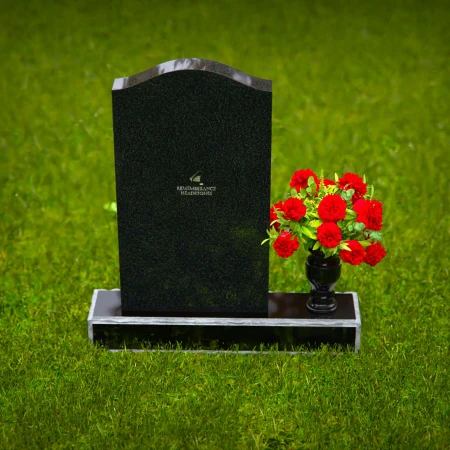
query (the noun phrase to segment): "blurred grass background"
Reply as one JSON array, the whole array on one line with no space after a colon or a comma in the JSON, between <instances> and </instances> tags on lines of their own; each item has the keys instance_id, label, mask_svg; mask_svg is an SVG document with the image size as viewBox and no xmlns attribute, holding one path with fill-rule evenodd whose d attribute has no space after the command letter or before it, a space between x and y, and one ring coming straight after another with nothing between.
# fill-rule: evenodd
<instances>
[{"instance_id":1,"label":"blurred grass background","mask_svg":"<svg viewBox=\"0 0 450 450\"><path fill-rule=\"evenodd\" d=\"M0 349L0 449L78 448L446 448L450 445L448 256L449 224L448 218L450 127L449 99L450 11L447 1L243 1L87 2L21 0L0 3ZM86 321L93 289L119 287L116 225L102 205L115 199L111 91L114 78L132 75L160 63L182 57L200 57L219 61L256 76L273 80L273 130L272 201L283 197L293 171L309 167L328 176L349 171L364 174L376 185L375 197L384 203L386 259L377 267L345 267L337 290L358 290L363 324L361 353L335 356L325 351L314 355L281 355L110 354L89 345ZM308 290L303 268L305 255L284 261L271 256L271 290Z\"/></svg>"}]
</instances>

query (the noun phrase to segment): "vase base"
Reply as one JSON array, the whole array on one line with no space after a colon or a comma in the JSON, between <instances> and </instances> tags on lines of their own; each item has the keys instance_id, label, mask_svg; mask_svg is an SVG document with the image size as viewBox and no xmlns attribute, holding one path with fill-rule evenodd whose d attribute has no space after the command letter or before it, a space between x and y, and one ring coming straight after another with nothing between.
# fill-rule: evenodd
<instances>
[{"instance_id":1,"label":"vase base","mask_svg":"<svg viewBox=\"0 0 450 450\"><path fill-rule=\"evenodd\" d=\"M326 304L320 303L314 300L313 296L310 296L307 301L307 307L309 311L315 314L323 315L333 313L337 308L337 303L335 299L333 298L331 302Z\"/></svg>"}]
</instances>

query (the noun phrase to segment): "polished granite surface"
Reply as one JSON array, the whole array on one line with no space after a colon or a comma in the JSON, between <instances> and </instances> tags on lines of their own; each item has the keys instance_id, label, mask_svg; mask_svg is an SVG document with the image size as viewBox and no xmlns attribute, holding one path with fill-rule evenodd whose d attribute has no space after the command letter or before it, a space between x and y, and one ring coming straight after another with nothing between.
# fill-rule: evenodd
<instances>
[{"instance_id":1,"label":"polished granite surface","mask_svg":"<svg viewBox=\"0 0 450 450\"><path fill-rule=\"evenodd\" d=\"M184 314L189 315L219 315L231 312L252 316L267 314L269 246L260 246L269 224L271 151L271 113L272 103L271 82L252 77L222 64L200 59L188 59L169 62L132 77L116 80L112 89L120 268L123 314L133 316Z\"/></svg>"}]
</instances>

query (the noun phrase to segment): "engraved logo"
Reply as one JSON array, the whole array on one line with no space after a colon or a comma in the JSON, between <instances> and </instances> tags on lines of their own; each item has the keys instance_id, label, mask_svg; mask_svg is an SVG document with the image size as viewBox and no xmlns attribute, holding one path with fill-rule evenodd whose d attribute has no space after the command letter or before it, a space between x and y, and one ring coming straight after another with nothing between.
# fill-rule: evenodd
<instances>
[{"instance_id":1,"label":"engraved logo","mask_svg":"<svg viewBox=\"0 0 450 450\"><path fill-rule=\"evenodd\" d=\"M212 196L216 190L216 186L205 186L201 181L202 174L201 171L196 171L189 179L192 185L184 186L177 186L177 193L183 196L189 196L193 195L198 196Z\"/></svg>"},{"instance_id":2,"label":"engraved logo","mask_svg":"<svg viewBox=\"0 0 450 450\"><path fill-rule=\"evenodd\" d=\"M204 185L201 182L201 172L198 171L193 175L190 177L190 181L194 183L199 183L200 186Z\"/></svg>"}]
</instances>

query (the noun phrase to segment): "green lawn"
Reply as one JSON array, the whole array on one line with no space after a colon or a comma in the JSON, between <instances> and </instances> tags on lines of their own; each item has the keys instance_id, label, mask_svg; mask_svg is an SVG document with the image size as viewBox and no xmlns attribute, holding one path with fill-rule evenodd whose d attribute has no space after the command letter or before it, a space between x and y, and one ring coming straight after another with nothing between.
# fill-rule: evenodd
<instances>
[{"instance_id":1,"label":"green lawn","mask_svg":"<svg viewBox=\"0 0 450 450\"><path fill-rule=\"evenodd\" d=\"M450 9L447 1L209 1L57 1L3 1L0 10L0 449L166 449L264 448L447 449L450 445L449 267L450 77ZM375 268L345 266L337 290L358 290L363 324L360 354L334 355L325 350L314 355L258 354L109 353L89 344L86 321L93 289L119 287L117 231L114 217L102 208L105 203L115 200L111 89L114 78L135 74L162 62L181 57L200 57L219 61L256 76L273 80L273 130L272 201L280 199L294 170L309 167L326 175L350 171L365 174L376 187L375 197L384 203L386 259ZM270 290L308 290L303 268L305 253L286 261L271 257Z\"/></svg>"}]
</instances>

